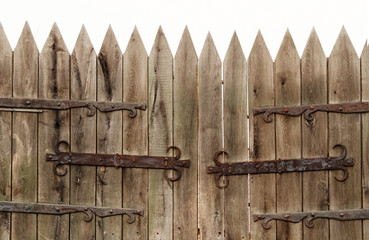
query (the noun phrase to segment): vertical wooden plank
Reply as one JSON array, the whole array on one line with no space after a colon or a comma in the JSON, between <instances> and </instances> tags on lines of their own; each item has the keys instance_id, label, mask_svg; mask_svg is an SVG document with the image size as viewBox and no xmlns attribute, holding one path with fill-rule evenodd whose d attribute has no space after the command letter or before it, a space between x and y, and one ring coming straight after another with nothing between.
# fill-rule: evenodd
<instances>
[{"instance_id":1,"label":"vertical wooden plank","mask_svg":"<svg viewBox=\"0 0 369 240\"><path fill-rule=\"evenodd\" d=\"M78 37L75 47L71 56L71 100L96 100L96 54L86 30L83 26ZM96 153L96 114L92 117L87 116L88 108L71 109L71 151L75 152ZM78 166L71 166L71 192L70 200L71 204L91 205L95 205L96 173L96 167ZM72 214L70 218L70 239L90 239L95 238L95 222L94 218L90 223L83 220L84 214L80 213L78 214Z\"/></svg>"},{"instance_id":2,"label":"vertical wooden plank","mask_svg":"<svg viewBox=\"0 0 369 240\"><path fill-rule=\"evenodd\" d=\"M287 30L276 58L275 63L275 102L276 106L299 105L301 102L300 81L300 59L297 52L292 38L288 30ZM275 116L276 126L276 155L277 159L301 158L301 117ZM297 212L302 210L302 200L301 173L278 174L276 179L277 183L276 193L277 197L277 211L280 212L288 211ZM279 221L277 224L277 239L302 239L302 223L295 224Z\"/></svg>"},{"instance_id":3,"label":"vertical wooden plank","mask_svg":"<svg viewBox=\"0 0 369 240\"><path fill-rule=\"evenodd\" d=\"M0 184L0 200L5 201L11 201L11 140L12 118L12 113L8 112L0 112ZM12 50L5 33L0 22L0 89L0 97L11 97L12 93L12 71L13 55ZM0 213L0 239L7 240L5 239L10 239L10 214L6 213Z\"/></svg>"},{"instance_id":4,"label":"vertical wooden plank","mask_svg":"<svg viewBox=\"0 0 369 240\"><path fill-rule=\"evenodd\" d=\"M12 148L13 159L12 166L12 200L20 202L37 202L37 114L33 113L22 113L18 112L13 114L13 125ZM13 93L13 97L22 97L37 98L38 80L38 50L33 37L27 21L14 51ZM36 215L32 214L12 214L12 229L11 233L13 239L36 239Z\"/></svg>"},{"instance_id":5,"label":"vertical wooden plank","mask_svg":"<svg viewBox=\"0 0 369 240\"><path fill-rule=\"evenodd\" d=\"M148 56L138 31L136 27L132 34L124 54L123 69L123 97L125 102L137 102L148 103ZM143 217L139 217L134 224L127 224L123 221L123 239L131 240L136 239L148 239L148 179L149 175L147 169L123 169L123 206L129 208L137 208L144 209L145 213ZM128 117L127 114L123 114L123 153L127 154L148 155L148 115L146 111L138 111L137 116L133 119Z\"/></svg>"},{"instance_id":6,"label":"vertical wooden plank","mask_svg":"<svg viewBox=\"0 0 369 240\"><path fill-rule=\"evenodd\" d=\"M263 119L259 116L254 117L253 112L253 107L264 106L274 106L273 69L273 61L261 33L259 31L256 38L248 59L248 70L249 112L250 120L249 124L250 138L250 161L262 161L275 159L275 120L271 123L265 123ZM276 212L276 195L275 174L265 174L261 175L250 175L250 202L251 214L266 213ZM276 232L275 223L271 222L272 228L266 231L259 223L251 222L251 239L276 239Z\"/></svg>"},{"instance_id":7,"label":"vertical wooden plank","mask_svg":"<svg viewBox=\"0 0 369 240\"><path fill-rule=\"evenodd\" d=\"M221 62L211 35L209 32L199 59L199 95L198 99L199 103L198 107L199 111L199 130L198 134L199 140L199 201L198 205L199 213L199 239L223 239L224 207L224 191L216 187L214 180L214 176L207 174L206 170L207 166L214 165L213 157L216 152L222 150L222 97Z\"/></svg>"},{"instance_id":8,"label":"vertical wooden plank","mask_svg":"<svg viewBox=\"0 0 369 240\"><path fill-rule=\"evenodd\" d=\"M363 188L363 208L369 208L369 173L368 175L369 169L369 113L365 113L367 114L362 114L362 154L363 158L362 162ZM367 42L366 42L363 50L361 56L361 72L362 90L362 101L369 102L369 48ZM369 221L365 220L363 224L363 239L367 239L369 236Z\"/></svg>"},{"instance_id":9,"label":"vertical wooden plank","mask_svg":"<svg viewBox=\"0 0 369 240\"><path fill-rule=\"evenodd\" d=\"M69 140L69 134L70 116L69 111L44 111L39 115L38 122L38 184L38 202L69 204L69 173L63 177L56 176L53 171L53 164L46 162L44 157L48 153L53 153L57 142L63 140ZM70 56L66 46L57 25L54 24L47 40L39 56L39 98L50 99L69 99L69 62ZM69 228L69 216L56 216L38 215L38 239L64 239L68 238Z\"/></svg>"},{"instance_id":10,"label":"vertical wooden plank","mask_svg":"<svg viewBox=\"0 0 369 240\"><path fill-rule=\"evenodd\" d=\"M98 55L97 68L97 73L98 101L122 101L122 53L118 44L111 26L110 25ZM97 153L107 154L122 153L122 111L107 113L97 112ZM113 168L97 167L96 192L96 206L122 207L122 168ZM96 218L96 239L122 239L122 217L120 216L105 218Z\"/></svg>"},{"instance_id":11,"label":"vertical wooden plank","mask_svg":"<svg viewBox=\"0 0 369 240\"><path fill-rule=\"evenodd\" d=\"M361 208L361 126L360 128L361 120L359 114L350 114L348 115L336 113L329 113L329 156L336 156L340 154L339 149L332 150L333 146L339 143L345 145L347 149L347 157L352 157L354 160L354 167L348 169L349 177L345 182L337 182L334 177L337 173L333 171L329 173L329 182L330 210L351 209ZM345 29L343 27L328 60L329 103L334 103L355 102L360 101L360 61ZM330 239L362 239L362 221L347 221L345 222L330 220Z\"/></svg>"},{"instance_id":12,"label":"vertical wooden plank","mask_svg":"<svg viewBox=\"0 0 369 240\"><path fill-rule=\"evenodd\" d=\"M301 59L301 70L302 102L303 105L314 104L327 104L327 63L326 58L315 30L313 28L307 43ZM328 151L327 147L328 141L328 130L327 113L322 112L314 114L314 121L308 121L302 118L302 157L306 158L321 157L328 157ZM321 211L328 210L328 172L322 171L316 172L307 172L303 173L303 211ZM309 228L304 225L304 239L329 239L328 220L322 219L318 219L314 224L314 228Z\"/></svg>"},{"instance_id":13,"label":"vertical wooden plank","mask_svg":"<svg viewBox=\"0 0 369 240\"><path fill-rule=\"evenodd\" d=\"M149 104L148 108L149 120L149 155L159 155L164 156L169 154L167 148L173 144L173 101L172 97L173 77L173 58L161 26L157 33L156 38L149 57ZM173 184L165 179L163 170L149 170L149 239L164 239L172 237L173 229L173 224L172 220L173 214Z\"/></svg>"},{"instance_id":14,"label":"vertical wooden plank","mask_svg":"<svg viewBox=\"0 0 369 240\"><path fill-rule=\"evenodd\" d=\"M224 147L230 157L229 162L237 162L248 161L248 150L247 137L248 133L247 126L247 84L246 80L247 70L246 59L244 55L238 38L236 33L234 33L226 54L223 65L224 93ZM231 177L229 186L224 191L224 227L225 239L248 239L249 227L249 220L248 197L248 177L240 175Z\"/></svg>"},{"instance_id":15,"label":"vertical wooden plank","mask_svg":"<svg viewBox=\"0 0 369 240\"><path fill-rule=\"evenodd\" d=\"M174 239L196 239L198 226L197 221L197 188L198 184L197 177L198 165L197 156L197 66L198 60L196 52L187 26L184 31L177 51L175 56L174 73L174 145L178 146L182 152L181 159L191 159L191 168L183 171L182 178L174 184L175 188L174 193Z\"/></svg>"}]
</instances>

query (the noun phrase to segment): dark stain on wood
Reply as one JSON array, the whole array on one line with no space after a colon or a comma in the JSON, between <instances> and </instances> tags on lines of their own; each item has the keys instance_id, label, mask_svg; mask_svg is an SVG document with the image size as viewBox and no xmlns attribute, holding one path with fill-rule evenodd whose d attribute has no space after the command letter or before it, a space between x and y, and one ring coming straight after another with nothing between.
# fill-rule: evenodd
<instances>
[{"instance_id":1,"label":"dark stain on wood","mask_svg":"<svg viewBox=\"0 0 369 240\"><path fill-rule=\"evenodd\" d=\"M52 52L52 56L51 54L52 60L52 69L51 67L52 75L52 80L51 78L52 84L52 89L51 89L54 98L57 97L58 91L57 74L57 39L55 35L56 34L52 34L52 42L53 42L51 46Z\"/></svg>"},{"instance_id":2,"label":"dark stain on wood","mask_svg":"<svg viewBox=\"0 0 369 240\"><path fill-rule=\"evenodd\" d=\"M106 92L106 96L109 101L111 101L113 96L111 79L110 78L110 73L108 64L105 56L103 51L102 50L98 56L98 58L104 77L104 83Z\"/></svg>"},{"instance_id":3,"label":"dark stain on wood","mask_svg":"<svg viewBox=\"0 0 369 240\"><path fill-rule=\"evenodd\" d=\"M78 89L82 89L83 86L82 83L79 67L78 60L77 60L75 55L73 53L71 56L72 65L73 67L72 69L74 77L75 76L78 88ZM78 91L79 93L80 99L82 96L82 92L84 91Z\"/></svg>"}]
</instances>

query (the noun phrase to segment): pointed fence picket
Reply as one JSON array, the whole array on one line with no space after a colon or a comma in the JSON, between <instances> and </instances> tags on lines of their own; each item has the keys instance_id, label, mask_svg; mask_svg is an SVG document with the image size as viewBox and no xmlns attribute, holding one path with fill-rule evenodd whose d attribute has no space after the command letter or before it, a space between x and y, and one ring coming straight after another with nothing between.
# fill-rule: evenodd
<instances>
[{"instance_id":1,"label":"pointed fence picket","mask_svg":"<svg viewBox=\"0 0 369 240\"><path fill-rule=\"evenodd\" d=\"M110 26L97 56L84 26L70 55L58 27L54 24L40 55L27 22L13 53L0 23L0 97L27 97L32 98L138 102L147 104L147 111L138 111L136 118L130 118L126 112L97 113L89 118L85 108L59 111L45 110L41 113L0 111L0 200L106 206L144 209L144 215L131 224L126 223L126 217L95 218L90 222L85 222L81 213L59 217L55 216L0 213L0 239L224 239L367 239L369 221L341 221L318 219L314 221L314 228L309 228L300 223L295 224L278 221L270 222L271 229L265 230L259 222L252 222L253 214L368 208L368 114L315 113L314 120L308 121L301 117L273 116L273 123L265 123L261 116L253 116L253 107L270 106L282 106L369 101L369 48L366 43L359 59L344 27L329 57L323 51L317 35L313 28L300 60L290 33L286 33L274 62L259 31L246 62L237 34L233 35L223 63L218 54L212 37L209 33L198 59L188 28L184 31L174 59L163 31L160 27L149 57L136 27L123 54ZM230 182L227 188L219 189L215 184L213 175L206 174L207 166L214 165L213 158L215 152L225 150L230 157L221 156L221 161L237 162L336 156L340 153L332 148L337 143L346 145L348 157L354 158L354 167L348 169L350 177L342 183L335 180L336 171L253 175L227 177ZM55 176L52 165L45 161L45 153L54 153L54 145L61 140L70 141L73 152L173 156L173 152L166 149L173 144L182 150L181 159L191 159L191 167L183 171L182 178L176 182L167 181L165 176L177 173L160 170L75 166L63 168L68 170L66 177ZM70 150L62 146L63 151Z\"/></svg>"}]
</instances>

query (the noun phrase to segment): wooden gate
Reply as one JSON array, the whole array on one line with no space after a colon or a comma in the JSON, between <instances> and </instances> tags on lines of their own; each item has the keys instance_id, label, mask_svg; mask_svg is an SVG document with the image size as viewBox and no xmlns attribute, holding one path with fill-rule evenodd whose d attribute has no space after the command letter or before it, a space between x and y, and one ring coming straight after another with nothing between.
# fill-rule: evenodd
<instances>
[{"instance_id":1,"label":"wooden gate","mask_svg":"<svg viewBox=\"0 0 369 240\"><path fill-rule=\"evenodd\" d=\"M255 239L367 239L369 224L364 220L339 221L323 218L315 219L313 229L306 224L286 222L291 216L284 215L282 221L270 221L268 230L253 218L266 213L289 213L329 211L335 212L345 219L342 210L357 210L369 208L368 188L369 182L369 113L342 114L338 112L316 112L313 119L275 114L269 124L262 116L253 114L253 107L348 103L369 101L369 48L366 43L359 59L345 30L341 31L329 58L325 56L314 29L300 59L291 36L287 30L274 62L259 31L247 61L236 34L232 38L223 64L210 33L198 58L186 27L174 58L162 29L158 30L150 55L148 55L136 27L123 54L110 26L99 53L95 51L83 26L73 51L69 52L55 23L41 52L37 48L27 22L13 52L0 24L0 98L65 99L80 101L129 102L146 103L147 111L139 111L134 119L125 111L97 112L92 116L88 116L89 108L78 108L67 110L15 109L1 109L0 114L0 201L121 208L144 209L144 216L138 216L133 224L126 223L128 217L119 215L103 218L96 216L90 221L84 221L84 212L58 215L0 212L0 239ZM183 170L181 179L172 183L166 177L168 170L66 165L66 176L55 175L52 163L46 161L45 155L55 152L54 146L60 141L67 141L71 146L60 150L84 153L166 156L174 156L173 152L167 150L169 146L176 146L182 151L181 159L190 159L191 167ZM339 156L341 151L332 147L341 143L347 148L347 158L353 158L354 166L348 168L348 177L343 183L335 180L340 171L320 171L227 176L219 179L221 185L229 181L227 188L220 189L215 185L214 175L207 173L207 167L214 165L213 157L216 152L225 150L229 155L220 154L220 162L247 162L307 158L323 158Z\"/></svg>"}]
</instances>

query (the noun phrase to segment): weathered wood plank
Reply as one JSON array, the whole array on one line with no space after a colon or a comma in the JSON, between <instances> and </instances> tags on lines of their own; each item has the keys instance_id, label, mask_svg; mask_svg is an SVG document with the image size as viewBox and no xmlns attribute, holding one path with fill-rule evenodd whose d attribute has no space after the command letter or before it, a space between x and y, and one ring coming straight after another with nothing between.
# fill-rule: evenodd
<instances>
[{"instance_id":1,"label":"weathered wood plank","mask_svg":"<svg viewBox=\"0 0 369 240\"><path fill-rule=\"evenodd\" d=\"M197 239L197 187L198 183L197 176L197 145L198 141L197 136L197 66L198 60L196 52L187 26L184 31L177 51L175 56L174 73L174 145L179 147L182 152L182 159L191 159L191 168L183 171L182 178L174 184L175 188L174 193L174 239Z\"/></svg>"},{"instance_id":2,"label":"weathered wood plank","mask_svg":"<svg viewBox=\"0 0 369 240\"><path fill-rule=\"evenodd\" d=\"M97 68L98 101L122 101L122 53L119 46L111 26L110 25L98 55ZM115 112L107 113L97 112L97 153L110 154L117 153L122 154L122 112ZM118 168L113 168L97 167L96 192L96 206L122 207L122 169ZM105 218L96 218L96 239L122 239L122 217L120 216Z\"/></svg>"},{"instance_id":3,"label":"weathered wood plank","mask_svg":"<svg viewBox=\"0 0 369 240\"><path fill-rule=\"evenodd\" d=\"M0 112L0 184L0 201L10 201L11 199L11 140L12 118L12 114L8 112ZM0 97L11 97L12 93L12 73L13 53L1 23L0 24L0 93ZM8 213L0 213L0 239L7 240L5 239L10 239L10 223L11 215Z\"/></svg>"},{"instance_id":4,"label":"weathered wood plank","mask_svg":"<svg viewBox=\"0 0 369 240\"><path fill-rule=\"evenodd\" d=\"M199 199L198 204L199 214L199 239L223 239L224 207L224 191L216 187L214 180L214 176L206 173L206 167L214 164L213 157L216 152L222 150L222 103L221 62L211 35L209 32L199 59L199 81L198 85L199 91L198 101L199 121L199 130L198 134L199 148Z\"/></svg>"},{"instance_id":5,"label":"weathered wood plank","mask_svg":"<svg viewBox=\"0 0 369 240\"><path fill-rule=\"evenodd\" d=\"M363 208L369 208L369 173L368 175L369 169L369 113L365 113L367 114L362 114L362 152L363 160L362 158L363 188ZM369 101L369 48L367 42L366 42L361 55L361 65L362 97L362 101ZM366 239L369 237L369 221L365 220L363 223L363 238Z\"/></svg>"},{"instance_id":6,"label":"weathered wood plank","mask_svg":"<svg viewBox=\"0 0 369 240\"><path fill-rule=\"evenodd\" d=\"M275 102L276 106L294 105L299 105L301 101L300 82L301 84L300 73L300 59L289 31L287 30L276 58L275 63ZM283 116L275 116L276 126L276 158L280 159L301 158L301 117L294 118ZM277 212L302 211L302 200L301 173L288 173L286 174L278 174L276 179L277 208ZM302 239L302 224L292 224L280 221L277 224L277 239Z\"/></svg>"},{"instance_id":7,"label":"weathered wood plank","mask_svg":"<svg viewBox=\"0 0 369 240\"><path fill-rule=\"evenodd\" d=\"M302 96L302 104L327 104L327 63L326 58L315 30L313 28L301 58L301 74ZM321 157L328 157L328 152L327 144L328 142L328 130L327 113L316 113L313 121L302 120L302 157L306 158ZM323 211L328 210L328 172L320 171L316 172L309 172L303 173L303 211ZM328 220L322 219L318 219L314 224L314 228L307 228L304 224L304 239L329 239Z\"/></svg>"},{"instance_id":8,"label":"weathered wood plank","mask_svg":"<svg viewBox=\"0 0 369 240\"><path fill-rule=\"evenodd\" d=\"M247 84L246 80L247 70L246 59L244 55L237 35L234 33L226 54L223 65L224 93L224 147L230 157L229 162L241 162L248 161L248 140L246 136L248 135L247 124ZM225 239L247 239L249 231L249 212L247 200L248 198L248 176L233 176L228 180L232 181L224 191L224 229Z\"/></svg>"},{"instance_id":9,"label":"weathered wood plank","mask_svg":"<svg viewBox=\"0 0 369 240\"><path fill-rule=\"evenodd\" d=\"M12 200L24 202L37 202L37 114L31 113L22 113L18 112L13 114L12 157L13 155L12 170ZM27 21L21 35L14 52L13 87L13 97L24 97L37 98L38 80L38 50ZM36 239L36 215L18 214L12 214L12 227L11 234L13 239Z\"/></svg>"},{"instance_id":10,"label":"weathered wood plank","mask_svg":"<svg viewBox=\"0 0 369 240\"><path fill-rule=\"evenodd\" d=\"M83 26L78 37L75 47L71 56L71 100L96 100L96 54L86 30ZM96 153L96 114L92 117L87 117L87 108L71 109L71 151L77 152ZM71 189L70 204L76 204L95 205L96 173L96 167L76 166L71 166ZM72 214L70 218L70 239L91 239L95 238L95 222L94 218L90 223L83 220L84 214Z\"/></svg>"},{"instance_id":11,"label":"weathered wood plank","mask_svg":"<svg viewBox=\"0 0 369 240\"><path fill-rule=\"evenodd\" d=\"M172 153L167 152L167 148L173 144L173 95L172 91L173 83L173 58L168 44L161 26L157 33L156 38L149 57L149 104L148 108L149 120L149 155L160 155L164 156ZM173 184L165 179L163 170L149 170L149 239L164 239L172 236L173 230L172 222L173 212Z\"/></svg>"},{"instance_id":12,"label":"weathered wood plank","mask_svg":"<svg viewBox=\"0 0 369 240\"><path fill-rule=\"evenodd\" d=\"M347 149L347 157L352 157L354 160L354 167L349 169L349 178L343 183L336 181L333 177L339 173L333 172L329 172L329 190L330 210L351 209L361 208L361 126L360 128L361 120L359 114L351 114L347 115L336 113L329 113L329 156L338 156L340 151L332 149L334 145L339 143L345 145ZM360 101L360 61L350 40L344 28L342 28L328 61L328 76L329 94L328 99L329 103L334 103L355 102ZM330 223L330 239L362 239L362 221L354 221L344 222L331 220Z\"/></svg>"},{"instance_id":13,"label":"weathered wood plank","mask_svg":"<svg viewBox=\"0 0 369 240\"><path fill-rule=\"evenodd\" d=\"M271 123L265 123L261 117L254 117L253 113L253 107L260 106L274 106L273 71L273 62L262 35L259 30L248 59L248 80L249 112L250 120L249 124L250 140L250 161L259 161L275 159L275 122ZM262 175L250 175L250 200L251 214L276 212L276 195L275 174L266 174ZM276 232L275 223L270 223L273 227L269 230L265 230L259 223L251 222L251 239L276 239Z\"/></svg>"},{"instance_id":14,"label":"weathered wood plank","mask_svg":"<svg viewBox=\"0 0 369 240\"><path fill-rule=\"evenodd\" d=\"M57 142L63 140L69 140L69 135L70 115L69 111L44 111L39 115L38 122L38 184L38 202L59 203L69 204L69 173L63 177L56 176L53 171L53 165L45 161L45 154L50 153L54 153L54 149ZM69 62L70 56L66 46L57 25L54 24L47 40L39 56L39 98L54 99L69 99ZM38 215L38 239L67 239L69 234L69 216L56 216Z\"/></svg>"},{"instance_id":15,"label":"weathered wood plank","mask_svg":"<svg viewBox=\"0 0 369 240\"><path fill-rule=\"evenodd\" d=\"M131 102L139 102L148 103L148 56L138 31L136 27L132 34L124 54L123 69L123 95L124 101ZM136 239L148 239L148 218L149 214L148 209L148 179L149 175L147 169L123 169L123 207L144 209L145 215L137 219L134 224L128 224L123 221L123 239L131 240ZM133 119L128 117L127 114L123 114L123 153L127 154L148 155L148 115L146 111L138 111L137 116Z\"/></svg>"}]
</instances>

